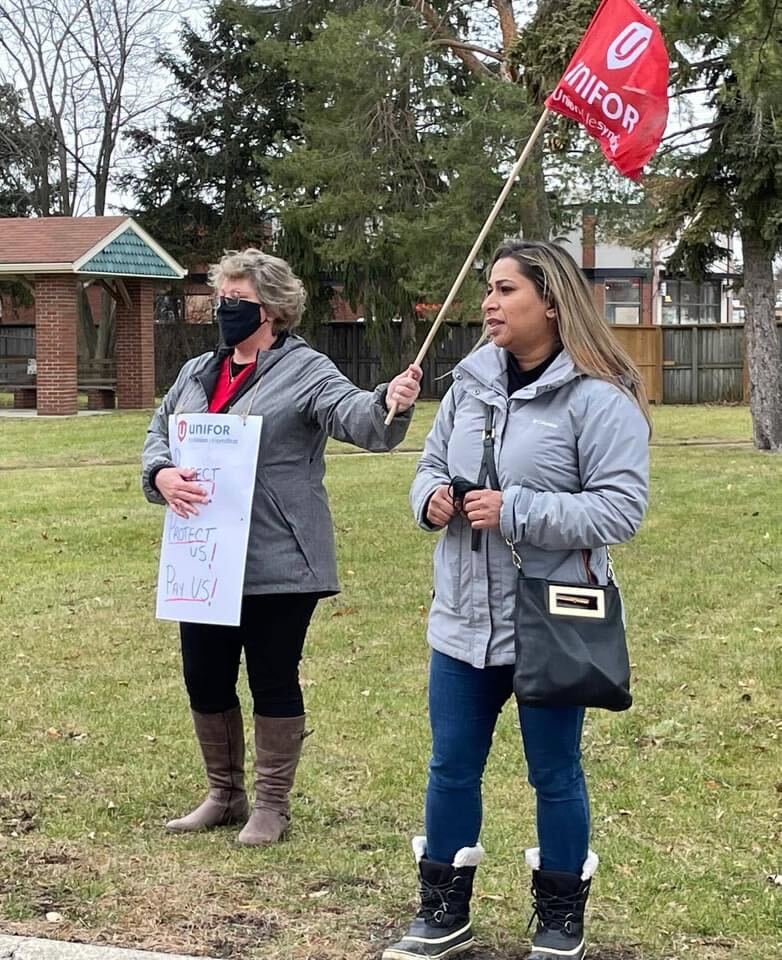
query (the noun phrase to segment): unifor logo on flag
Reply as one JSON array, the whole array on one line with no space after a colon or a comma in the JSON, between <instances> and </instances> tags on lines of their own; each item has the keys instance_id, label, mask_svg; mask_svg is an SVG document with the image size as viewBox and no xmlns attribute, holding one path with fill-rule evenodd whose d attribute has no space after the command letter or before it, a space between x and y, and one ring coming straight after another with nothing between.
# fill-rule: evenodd
<instances>
[{"instance_id":1,"label":"unifor logo on flag","mask_svg":"<svg viewBox=\"0 0 782 960\"><path fill-rule=\"evenodd\" d=\"M631 0L603 0L558 85L546 101L546 107L581 123L590 135L597 139L606 158L625 176L636 179L658 147L667 123L669 60L658 25Z\"/></svg>"}]
</instances>

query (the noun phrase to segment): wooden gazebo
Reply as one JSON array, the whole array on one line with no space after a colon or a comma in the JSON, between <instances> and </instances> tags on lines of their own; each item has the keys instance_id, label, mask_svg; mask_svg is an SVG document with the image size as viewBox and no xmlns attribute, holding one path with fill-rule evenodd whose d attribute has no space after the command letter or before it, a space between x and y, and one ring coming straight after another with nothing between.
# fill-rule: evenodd
<instances>
[{"instance_id":1,"label":"wooden gazebo","mask_svg":"<svg viewBox=\"0 0 782 960\"><path fill-rule=\"evenodd\" d=\"M35 297L36 343L34 397L39 414L69 415L77 412L78 376L78 312L77 283L87 280L99 281L116 300L116 400L118 408L145 408L154 404L154 292L161 282L182 279L187 272L129 216L100 217L0 218L0 275L28 283Z\"/></svg>"}]
</instances>

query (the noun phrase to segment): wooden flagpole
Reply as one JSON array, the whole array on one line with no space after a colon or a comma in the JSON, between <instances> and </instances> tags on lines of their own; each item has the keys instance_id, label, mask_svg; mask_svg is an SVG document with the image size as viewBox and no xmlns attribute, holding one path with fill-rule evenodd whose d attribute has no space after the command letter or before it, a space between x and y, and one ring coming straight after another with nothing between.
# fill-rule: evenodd
<instances>
[{"instance_id":1,"label":"wooden flagpole","mask_svg":"<svg viewBox=\"0 0 782 960\"><path fill-rule=\"evenodd\" d=\"M487 218L452 287L440 309L414 362L419 366L425 357L439 328L459 291L488 233L493 225L521 170L544 127L550 113L550 109L545 109L509 175L499 196ZM393 402L384 423L388 426L393 420L397 411L397 404Z\"/></svg>"}]
</instances>

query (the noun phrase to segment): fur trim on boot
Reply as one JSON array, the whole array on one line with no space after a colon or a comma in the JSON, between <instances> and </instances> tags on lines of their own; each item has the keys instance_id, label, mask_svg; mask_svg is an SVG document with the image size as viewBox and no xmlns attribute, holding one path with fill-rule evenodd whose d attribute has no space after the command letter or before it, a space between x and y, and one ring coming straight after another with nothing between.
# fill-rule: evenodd
<instances>
[{"instance_id":1,"label":"fur trim on boot","mask_svg":"<svg viewBox=\"0 0 782 960\"><path fill-rule=\"evenodd\" d=\"M529 960L583 960L586 950L584 931L584 914L593 876L599 862L596 854L590 850L579 874L540 869L541 860L539 847L525 851L525 860L532 870L533 915L530 921L530 926L537 921Z\"/></svg>"},{"instance_id":2,"label":"fur trim on boot","mask_svg":"<svg viewBox=\"0 0 782 960\"><path fill-rule=\"evenodd\" d=\"M475 871L485 852L480 844L459 849L450 865L429 860L426 855L426 837L414 837L412 844L419 872L420 888L420 905L417 915L401 940L387 948L382 955L382 960L442 960L470 949L474 942L470 919L470 907Z\"/></svg>"}]
</instances>

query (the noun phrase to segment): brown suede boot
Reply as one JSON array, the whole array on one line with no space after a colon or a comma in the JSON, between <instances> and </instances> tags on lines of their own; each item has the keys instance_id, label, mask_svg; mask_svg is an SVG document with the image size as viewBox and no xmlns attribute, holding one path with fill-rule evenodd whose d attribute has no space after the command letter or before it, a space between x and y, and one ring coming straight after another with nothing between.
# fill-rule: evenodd
<instances>
[{"instance_id":1,"label":"brown suede boot","mask_svg":"<svg viewBox=\"0 0 782 960\"><path fill-rule=\"evenodd\" d=\"M214 714L205 714L191 711L197 738L202 751L209 788L207 798L191 813L181 818L168 821L165 829L170 832L188 832L241 822L246 819L249 811L247 797L244 785L244 731L240 706L228 711Z\"/></svg>"},{"instance_id":2,"label":"brown suede boot","mask_svg":"<svg viewBox=\"0 0 782 960\"><path fill-rule=\"evenodd\" d=\"M256 760L255 765L255 802L251 817L239 835L238 842L247 845L271 844L277 842L287 830L290 822L289 795L292 788L305 734L305 716L277 718L255 715Z\"/></svg>"}]
</instances>

